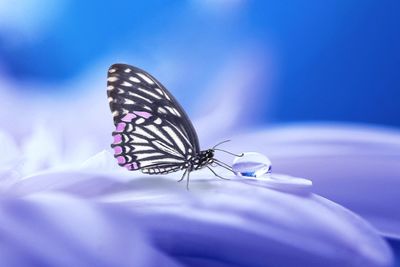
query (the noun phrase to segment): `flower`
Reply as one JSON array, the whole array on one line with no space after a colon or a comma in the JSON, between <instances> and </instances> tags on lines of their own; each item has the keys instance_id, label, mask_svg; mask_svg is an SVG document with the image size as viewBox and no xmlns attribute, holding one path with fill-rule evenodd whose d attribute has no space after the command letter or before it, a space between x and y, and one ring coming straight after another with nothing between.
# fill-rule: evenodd
<instances>
[{"instance_id":1,"label":"flower","mask_svg":"<svg viewBox=\"0 0 400 267\"><path fill-rule=\"evenodd\" d=\"M221 180L204 171L193 172L189 192L184 185L175 182L180 174L164 177L144 176L112 167L113 157L108 151L103 151L87 161L82 166L63 170L45 171L22 179L16 182L3 193L6 199L0 209L2 230L1 234L9 237L4 245L9 248L11 255L19 255L21 262L8 266L20 266L36 258L50 266L62 266L63 262L74 262L75 266L111 266L123 258L123 266L157 266L161 262L166 266L319 266L390 266L392 259L391 251L387 244L367 222L343 207L313 193L301 194L278 191L258 185L245 183L239 179L228 181ZM108 249L114 248L110 253L99 252L95 247L104 245ZM24 247L20 247L21 240L26 240ZM10 258L7 253L4 260ZM36 249L36 244L42 244ZM76 259L81 254L81 260Z\"/></svg>"}]
</instances>

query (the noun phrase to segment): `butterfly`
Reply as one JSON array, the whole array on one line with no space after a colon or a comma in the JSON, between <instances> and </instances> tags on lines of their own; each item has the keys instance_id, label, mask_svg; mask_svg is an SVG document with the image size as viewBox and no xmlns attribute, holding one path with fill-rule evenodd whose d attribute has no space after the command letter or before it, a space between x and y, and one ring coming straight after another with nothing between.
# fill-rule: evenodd
<instances>
[{"instance_id":1,"label":"butterfly","mask_svg":"<svg viewBox=\"0 0 400 267\"><path fill-rule=\"evenodd\" d=\"M221 142L212 148L205 150L200 150L198 137L194 127L185 111L173 96L161 83L148 73L136 67L125 64L114 64L108 69L107 88L108 99L116 130L112 133L114 140L111 146L114 150L114 156L117 160L119 165L124 167L131 171L139 170L146 174L165 174L178 171L184 171L180 181L187 177L187 188L189 183L190 172L204 168L208 168L213 174L220 178L226 179L215 172L210 166L220 166L232 170L230 166L214 157L215 150L230 152L215 148L219 145L228 141Z\"/></svg>"}]
</instances>

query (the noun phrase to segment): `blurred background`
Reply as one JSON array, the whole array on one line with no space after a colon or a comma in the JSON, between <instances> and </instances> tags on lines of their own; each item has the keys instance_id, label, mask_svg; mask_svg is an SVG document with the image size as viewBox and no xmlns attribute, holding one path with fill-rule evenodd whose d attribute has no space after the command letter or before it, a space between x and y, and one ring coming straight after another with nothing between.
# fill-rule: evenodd
<instances>
[{"instance_id":1,"label":"blurred background","mask_svg":"<svg viewBox=\"0 0 400 267\"><path fill-rule=\"evenodd\" d=\"M127 63L148 71L172 92L192 118L203 148L242 132L260 132L239 146L229 145L233 151L261 150L273 160L274 170L313 179L315 192L336 201L367 218L384 233L400 236L398 203L400 143L400 1L316 1L191 0L187 1L135 1L21 0L17 1L0 0L0 145L0 164L20 162L20 154L25 159L17 171L24 175L65 163L80 163L110 145L114 128L106 94L107 68L114 63ZM399 241L392 244L400 256ZM335 128L335 125L349 125L349 129Z\"/></svg>"},{"instance_id":2,"label":"blurred background","mask_svg":"<svg viewBox=\"0 0 400 267\"><path fill-rule=\"evenodd\" d=\"M236 0L148 1L122 1L104 2L69 0L52 1L40 0L22 0L18 2L3 0L0 4L0 44L1 126L6 127L17 117L29 119L13 129L16 134L26 132L25 125L41 118L50 117L76 109L82 115L90 113L89 119L75 120L77 126L88 121L103 121L108 111L105 94L106 69L114 62L123 62L140 67L151 73L173 92L192 117L200 117L213 108L220 101L235 93L244 95L233 107L240 105L246 114L240 122L241 127L259 127L280 123L304 121L324 121L366 123L394 127L400 126L400 74L400 32L399 1L254 1ZM48 110L54 105L55 111Z\"/></svg>"}]
</instances>

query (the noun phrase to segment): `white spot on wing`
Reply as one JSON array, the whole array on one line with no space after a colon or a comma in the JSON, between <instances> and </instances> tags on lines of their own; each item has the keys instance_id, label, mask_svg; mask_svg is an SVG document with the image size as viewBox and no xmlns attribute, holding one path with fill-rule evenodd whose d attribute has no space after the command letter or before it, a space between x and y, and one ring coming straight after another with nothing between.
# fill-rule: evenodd
<instances>
[{"instance_id":1,"label":"white spot on wing","mask_svg":"<svg viewBox=\"0 0 400 267\"><path fill-rule=\"evenodd\" d=\"M145 160L147 158L154 156L160 156L158 157L166 156L160 153L156 153L156 152L154 153L145 153L139 154L141 153L136 154L137 159L140 160L144 159Z\"/></svg>"},{"instance_id":2,"label":"white spot on wing","mask_svg":"<svg viewBox=\"0 0 400 267\"><path fill-rule=\"evenodd\" d=\"M114 88L114 86L110 85L108 87L107 85L107 90L113 90Z\"/></svg>"},{"instance_id":3,"label":"white spot on wing","mask_svg":"<svg viewBox=\"0 0 400 267\"><path fill-rule=\"evenodd\" d=\"M160 123L161 125L162 121L160 118L156 118L158 119L154 120L154 123L159 125Z\"/></svg>"},{"instance_id":4,"label":"white spot on wing","mask_svg":"<svg viewBox=\"0 0 400 267\"><path fill-rule=\"evenodd\" d=\"M184 145L181 140L171 128L167 126L163 126L165 127L162 127L172 138L182 152L185 154L185 149Z\"/></svg>"},{"instance_id":5,"label":"white spot on wing","mask_svg":"<svg viewBox=\"0 0 400 267\"><path fill-rule=\"evenodd\" d=\"M167 145L159 140L154 140L156 141L152 141L152 144L156 146L159 150L163 151L167 154L174 155L183 159L183 158L182 154L175 150L174 148Z\"/></svg>"},{"instance_id":6,"label":"white spot on wing","mask_svg":"<svg viewBox=\"0 0 400 267\"><path fill-rule=\"evenodd\" d=\"M142 96L132 92L128 92L128 94L137 98L140 98L150 103L152 103L152 101Z\"/></svg>"},{"instance_id":7,"label":"white spot on wing","mask_svg":"<svg viewBox=\"0 0 400 267\"><path fill-rule=\"evenodd\" d=\"M124 72L129 73L132 71L130 70L132 69L128 68L124 70Z\"/></svg>"},{"instance_id":8,"label":"white spot on wing","mask_svg":"<svg viewBox=\"0 0 400 267\"><path fill-rule=\"evenodd\" d=\"M148 138L154 139L154 136L150 134L144 130L143 129L143 128L138 126L138 127L135 128L135 134L139 134Z\"/></svg>"},{"instance_id":9,"label":"white spot on wing","mask_svg":"<svg viewBox=\"0 0 400 267\"><path fill-rule=\"evenodd\" d=\"M119 112L117 111L113 111L112 114L114 117L118 116L119 114Z\"/></svg>"},{"instance_id":10,"label":"white spot on wing","mask_svg":"<svg viewBox=\"0 0 400 267\"><path fill-rule=\"evenodd\" d=\"M138 118L135 122L135 124L142 124L145 120L145 119L141 117L142 118Z\"/></svg>"},{"instance_id":11,"label":"white spot on wing","mask_svg":"<svg viewBox=\"0 0 400 267\"><path fill-rule=\"evenodd\" d=\"M140 83L140 80L138 78L134 77L130 76L132 77L129 77L129 80L135 82L136 83Z\"/></svg>"},{"instance_id":12,"label":"white spot on wing","mask_svg":"<svg viewBox=\"0 0 400 267\"><path fill-rule=\"evenodd\" d=\"M187 144L191 146L191 144L186 135L183 133L182 132L176 125L170 123L171 127L173 127L180 135L186 142Z\"/></svg>"},{"instance_id":13,"label":"white spot on wing","mask_svg":"<svg viewBox=\"0 0 400 267\"><path fill-rule=\"evenodd\" d=\"M162 139L162 141L167 143L171 145L173 144L169 141L169 140L156 126L152 125L146 125L145 128L152 132L152 133L156 135L160 138Z\"/></svg>"},{"instance_id":14,"label":"white spot on wing","mask_svg":"<svg viewBox=\"0 0 400 267\"><path fill-rule=\"evenodd\" d=\"M177 109L175 108L173 108L174 111L176 115L180 117L181 115Z\"/></svg>"},{"instance_id":15,"label":"white spot on wing","mask_svg":"<svg viewBox=\"0 0 400 267\"><path fill-rule=\"evenodd\" d=\"M112 73L116 71L116 69L112 68L110 70L109 68L109 73Z\"/></svg>"},{"instance_id":16,"label":"white spot on wing","mask_svg":"<svg viewBox=\"0 0 400 267\"><path fill-rule=\"evenodd\" d=\"M118 80L118 77L112 76L114 77L108 77L108 79L106 79L110 82L114 82Z\"/></svg>"},{"instance_id":17,"label":"white spot on wing","mask_svg":"<svg viewBox=\"0 0 400 267\"><path fill-rule=\"evenodd\" d=\"M132 139L133 140L129 143L148 143L147 140L134 135L130 135Z\"/></svg>"},{"instance_id":18,"label":"white spot on wing","mask_svg":"<svg viewBox=\"0 0 400 267\"><path fill-rule=\"evenodd\" d=\"M124 100L124 104L130 105L134 105L135 103L133 100L125 98Z\"/></svg>"},{"instance_id":19,"label":"white spot on wing","mask_svg":"<svg viewBox=\"0 0 400 267\"><path fill-rule=\"evenodd\" d=\"M127 124L126 130L127 132L131 132L133 129L133 128L132 124Z\"/></svg>"},{"instance_id":20,"label":"white spot on wing","mask_svg":"<svg viewBox=\"0 0 400 267\"><path fill-rule=\"evenodd\" d=\"M161 164L178 163L183 163L184 161L182 160L170 158L160 158L162 159L149 160L145 160L140 162L141 166L143 167L150 165ZM148 170L153 170L151 169L150 169Z\"/></svg>"},{"instance_id":21,"label":"white spot on wing","mask_svg":"<svg viewBox=\"0 0 400 267\"><path fill-rule=\"evenodd\" d=\"M154 84L154 83L151 78L150 78L142 73L135 73L139 76L149 84Z\"/></svg>"},{"instance_id":22,"label":"white spot on wing","mask_svg":"<svg viewBox=\"0 0 400 267\"><path fill-rule=\"evenodd\" d=\"M159 107L157 111L159 113L161 113L166 114L167 112L164 108L160 107Z\"/></svg>"},{"instance_id":23,"label":"white spot on wing","mask_svg":"<svg viewBox=\"0 0 400 267\"><path fill-rule=\"evenodd\" d=\"M165 106L163 107L167 109L171 112L170 113L179 117L182 115L176 110L176 109L169 106Z\"/></svg>"},{"instance_id":24,"label":"white spot on wing","mask_svg":"<svg viewBox=\"0 0 400 267\"><path fill-rule=\"evenodd\" d=\"M157 99L161 99L161 97L155 94L148 90L142 88L138 88L138 90L143 92Z\"/></svg>"},{"instance_id":25,"label":"white spot on wing","mask_svg":"<svg viewBox=\"0 0 400 267\"><path fill-rule=\"evenodd\" d=\"M148 106L144 105L143 108L147 110L152 111L152 109Z\"/></svg>"},{"instance_id":26,"label":"white spot on wing","mask_svg":"<svg viewBox=\"0 0 400 267\"><path fill-rule=\"evenodd\" d=\"M125 81L122 83L120 84L123 86L132 87L132 84Z\"/></svg>"},{"instance_id":27,"label":"white spot on wing","mask_svg":"<svg viewBox=\"0 0 400 267\"><path fill-rule=\"evenodd\" d=\"M134 145L134 152L144 151L149 150L155 150L149 146L139 145Z\"/></svg>"}]
</instances>

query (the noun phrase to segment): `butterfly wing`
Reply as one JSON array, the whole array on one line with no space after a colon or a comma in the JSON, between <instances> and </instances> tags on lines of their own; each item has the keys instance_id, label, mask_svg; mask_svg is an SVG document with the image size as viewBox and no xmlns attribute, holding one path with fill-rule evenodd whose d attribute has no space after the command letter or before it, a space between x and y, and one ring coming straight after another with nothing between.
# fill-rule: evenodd
<instances>
[{"instance_id":1,"label":"butterfly wing","mask_svg":"<svg viewBox=\"0 0 400 267\"><path fill-rule=\"evenodd\" d=\"M115 151L116 157L120 165L132 170L142 169L143 172L153 173L163 173L175 171L182 167L187 160L199 152L199 145L197 135L187 115L179 104L163 85L148 73L138 68L124 64L113 64L108 71L108 83L107 92L116 127L114 134L114 142L112 146Z\"/></svg>"}]
</instances>

